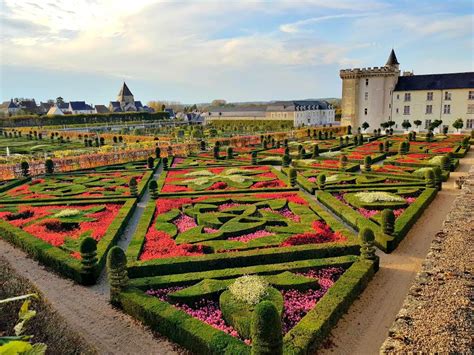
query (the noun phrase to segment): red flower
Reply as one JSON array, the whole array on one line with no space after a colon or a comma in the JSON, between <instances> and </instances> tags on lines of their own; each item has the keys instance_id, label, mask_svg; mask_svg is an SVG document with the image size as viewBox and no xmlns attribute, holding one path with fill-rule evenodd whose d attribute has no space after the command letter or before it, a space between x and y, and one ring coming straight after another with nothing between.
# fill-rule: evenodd
<instances>
[{"instance_id":1,"label":"red flower","mask_svg":"<svg viewBox=\"0 0 474 355\"><path fill-rule=\"evenodd\" d=\"M227 188L228 187L227 183L223 182L216 182L206 190L223 190Z\"/></svg>"}]
</instances>

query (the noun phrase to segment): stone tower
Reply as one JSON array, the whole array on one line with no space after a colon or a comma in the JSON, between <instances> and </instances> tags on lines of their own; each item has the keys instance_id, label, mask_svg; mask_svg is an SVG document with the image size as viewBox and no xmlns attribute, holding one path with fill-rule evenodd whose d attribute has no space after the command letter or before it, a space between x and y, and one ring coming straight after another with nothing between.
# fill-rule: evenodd
<instances>
[{"instance_id":1,"label":"stone tower","mask_svg":"<svg viewBox=\"0 0 474 355\"><path fill-rule=\"evenodd\" d=\"M370 124L369 131L380 128L380 123L387 121L391 119L392 96L393 90L398 80L400 73L399 64L393 48L386 63L383 67L344 69L340 71L340 77L343 81L342 90L342 112L341 125L350 125L354 128L360 127L364 121Z\"/></svg>"},{"instance_id":2,"label":"stone tower","mask_svg":"<svg viewBox=\"0 0 474 355\"><path fill-rule=\"evenodd\" d=\"M122 87L117 97L117 101L121 104L122 109L128 105L134 105L135 103L133 94L131 92L125 82L124 82Z\"/></svg>"}]
</instances>

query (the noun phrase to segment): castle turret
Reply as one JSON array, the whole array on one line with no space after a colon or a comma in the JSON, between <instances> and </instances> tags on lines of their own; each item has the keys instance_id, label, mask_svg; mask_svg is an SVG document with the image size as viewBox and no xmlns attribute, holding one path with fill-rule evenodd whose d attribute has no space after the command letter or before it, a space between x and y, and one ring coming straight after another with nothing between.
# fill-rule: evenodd
<instances>
[{"instance_id":1,"label":"castle turret","mask_svg":"<svg viewBox=\"0 0 474 355\"><path fill-rule=\"evenodd\" d=\"M117 97L117 100L123 108L125 106L128 104L130 104L134 105L134 103L135 103L133 94L131 92L125 82L124 82L122 87Z\"/></svg>"},{"instance_id":2,"label":"castle turret","mask_svg":"<svg viewBox=\"0 0 474 355\"><path fill-rule=\"evenodd\" d=\"M340 76L343 81L342 90L342 101L341 105L342 111L341 125L350 125L355 128L361 127L364 122L368 123L371 129L376 129L380 127L380 123L390 120L392 92L398 80L400 73L399 68L399 64L393 48L384 67L346 69L340 71Z\"/></svg>"}]
</instances>

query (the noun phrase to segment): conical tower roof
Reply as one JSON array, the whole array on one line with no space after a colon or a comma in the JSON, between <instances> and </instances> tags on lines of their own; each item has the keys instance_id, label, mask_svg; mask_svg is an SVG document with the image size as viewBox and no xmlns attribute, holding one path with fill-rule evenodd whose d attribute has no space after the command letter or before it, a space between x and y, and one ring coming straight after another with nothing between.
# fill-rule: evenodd
<instances>
[{"instance_id":1,"label":"conical tower roof","mask_svg":"<svg viewBox=\"0 0 474 355\"><path fill-rule=\"evenodd\" d=\"M396 55L393 48L392 48L391 52L385 65L386 66L393 66L398 65L400 64L397 59Z\"/></svg>"},{"instance_id":2,"label":"conical tower roof","mask_svg":"<svg viewBox=\"0 0 474 355\"><path fill-rule=\"evenodd\" d=\"M119 97L128 96L133 96L133 95L128 87L125 82L124 82L122 87L118 95Z\"/></svg>"}]
</instances>

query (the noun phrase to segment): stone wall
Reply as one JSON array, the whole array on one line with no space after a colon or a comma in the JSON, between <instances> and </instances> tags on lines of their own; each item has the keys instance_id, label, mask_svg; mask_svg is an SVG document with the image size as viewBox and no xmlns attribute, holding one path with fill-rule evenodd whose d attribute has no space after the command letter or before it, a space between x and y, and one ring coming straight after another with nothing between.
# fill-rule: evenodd
<instances>
[{"instance_id":1,"label":"stone wall","mask_svg":"<svg viewBox=\"0 0 474 355\"><path fill-rule=\"evenodd\" d=\"M437 233L432 243L428 254L423 264L420 273L416 276L403 305L389 331L389 336L382 346L381 353L402 353L413 352L436 353L472 353L472 331L473 327L472 316L473 257L474 253L474 166L472 166L469 175L461 193L455 201L452 209L443 224L442 230Z\"/></svg>"}]
</instances>

